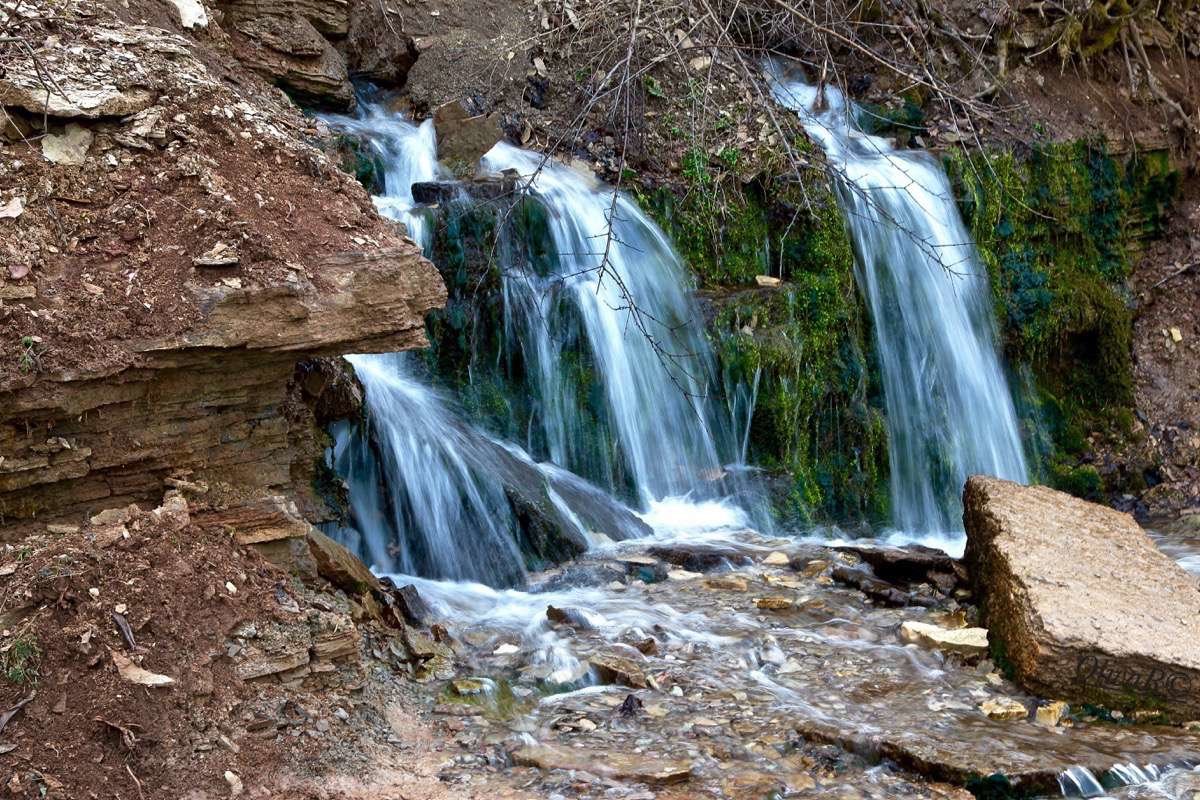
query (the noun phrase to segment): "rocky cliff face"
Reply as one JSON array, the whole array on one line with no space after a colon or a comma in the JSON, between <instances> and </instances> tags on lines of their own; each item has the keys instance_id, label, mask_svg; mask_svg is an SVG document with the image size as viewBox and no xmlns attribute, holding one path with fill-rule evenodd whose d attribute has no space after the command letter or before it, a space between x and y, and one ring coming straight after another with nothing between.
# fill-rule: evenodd
<instances>
[{"instance_id":1,"label":"rocky cliff face","mask_svg":"<svg viewBox=\"0 0 1200 800\"><path fill-rule=\"evenodd\" d=\"M441 279L399 227L377 216L365 192L313 147L322 126L301 114L280 91L228 57L228 38L212 18L203 29L186 29L172 5L150 2L95 8L93 3L29 3L5 14L4 25L30 47L6 52L0 96L6 114L0 163L0 523L78 516L89 510L156 498L170 477L208 485L213 505L261 492L305 493L319 449L310 414L289 390L298 361L311 356L404 349L424 344L423 315L445 299ZM288 15L283 3L263 11L260 23ZM347 14L344 3L315 5L311 12ZM251 19L245 8L227 19Z\"/></svg>"}]
</instances>

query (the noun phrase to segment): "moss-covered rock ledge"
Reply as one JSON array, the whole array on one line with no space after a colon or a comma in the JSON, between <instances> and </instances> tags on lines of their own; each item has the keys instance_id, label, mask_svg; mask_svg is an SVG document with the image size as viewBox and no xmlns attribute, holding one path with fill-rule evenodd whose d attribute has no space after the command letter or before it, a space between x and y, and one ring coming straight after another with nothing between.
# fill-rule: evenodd
<instances>
[{"instance_id":1,"label":"moss-covered rock ledge","mask_svg":"<svg viewBox=\"0 0 1200 800\"><path fill-rule=\"evenodd\" d=\"M841 214L820 166L803 167L799 175L786 174L782 163L747 181L739 173L739 154L726 150L711 158L692 150L685 159L679 180L669 183L640 182L635 196L670 236L694 275L706 306L708 329L722 370L727 401L744 436L746 461L766 470L775 512L786 523L884 521L888 516L887 445L877 369L873 363L869 319L854 284L852 255ZM759 286L758 276L780 278L778 285ZM797 149L807 153L812 145L798 141Z\"/></svg>"}]
</instances>

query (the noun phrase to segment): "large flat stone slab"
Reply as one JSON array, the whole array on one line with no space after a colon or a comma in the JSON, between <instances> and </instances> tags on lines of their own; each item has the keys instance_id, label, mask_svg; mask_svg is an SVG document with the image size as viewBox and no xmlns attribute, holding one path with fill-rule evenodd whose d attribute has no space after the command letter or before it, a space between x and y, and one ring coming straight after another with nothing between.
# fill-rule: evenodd
<instances>
[{"instance_id":1,"label":"large flat stone slab","mask_svg":"<svg viewBox=\"0 0 1200 800\"><path fill-rule=\"evenodd\" d=\"M1177 719L1200 719L1200 582L1159 551L1130 516L1045 487L1027 487L994 478L973 476L963 491L967 537L965 556L991 637L994 654L1011 664L1017 680L1033 692L1056 699L1097 703L1120 709L1153 708Z\"/></svg>"}]
</instances>

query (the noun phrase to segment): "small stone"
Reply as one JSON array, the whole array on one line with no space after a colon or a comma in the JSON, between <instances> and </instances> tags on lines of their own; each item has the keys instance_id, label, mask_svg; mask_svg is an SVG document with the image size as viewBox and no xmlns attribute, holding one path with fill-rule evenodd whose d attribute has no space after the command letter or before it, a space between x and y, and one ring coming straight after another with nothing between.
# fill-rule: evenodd
<instances>
[{"instance_id":1,"label":"small stone","mask_svg":"<svg viewBox=\"0 0 1200 800\"><path fill-rule=\"evenodd\" d=\"M774 551L761 561L764 565L773 566L787 566L790 562L790 560L786 553L779 551Z\"/></svg>"},{"instance_id":2,"label":"small stone","mask_svg":"<svg viewBox=\"0 0 1200 800\"><path fill-rule=\"evenodd\" d=\"M86 159L87 153L94 139L94 133L76 123L69 123L62 134L47 134L42 138L41 145L43 157L52 163L63 165L82 165Z\"/></svg>"},{"instance_id":3,"label":"small stone","mask_svg":"<svg viewBox=\"0 0 1200 800\"><path fill-rule=\"evenodd\" d=\"M237 594L237 586L230 581L225 582L225 588L227 592L231 595Z\"/></svg>"},{"instance_id":4,"label":"small stone","mask_svg":"<svg viewBox=\"0 0 1200 800\"><path fill-rule=\"evenodd\" d=\"M807 561L798 571L805 577L812 578L819 576L828 566L828 562L824 560L815 559Z\"/></svg>"},{"instance_id":5,"label":"small stone","mask_svg":"<svg viewBox=\"0 0 1200 800\"><path fill-rule=\"evenodd\" d=\"M455 694L462 697L467 697L485 694L489 690L486 682L477 678L465 678L451 681L451 687Z\"/></svg>"},{"instance_id":6,"label":"small stone","mask_svg":"<svg viewBox=\"0 0 1200 800\"><path fill-rule=\"evenodd\" d=\"M641 667L633 659L611 652L592 655L588 660L600 683L607 684L620 684L634 688L648 688L647 679Z\"/></svg>"},{"instance_id":7,"label":"small stone","mask_svg":"<svg viewBox=\"0 0 1200 800\"><path fill-rule=\"evenodd\" d=\"M693 572L681 569L669 570L666 576L672 580L686 581L693 580L702 577L702 573Z\"/></svg>"},{"instance_id":8,"label":"small stone","mask_svg":"<svg viewBox=\"0 0 1200 800\"><path fill-rule=\"evenodd\" d=\"M208 251L193 259L193 264L205 267L212 267L231 266L240 263L240 256L236 249L223 242L217 242Z\"/></svg>"},{"instance_id":9,"label":"small stone","mask_svg":"<svg viewBox=\"0 0 1200 800\"><path fill-rule=\"evenodd\" d=\"M100 589L96 587L92 587L88 589L88 594L94 599L100 597Z\"/></svg>"},{"instance_id":10,"label":"small stone","mask_svg":"<svg viewBox=\"0 0 1200 800\"><path fill-rule=\"evenodd\" d=\"M1035 710L1035 722L1046 727L1056 727L1061 721L1069 709L1068 704L1063 701L1055 701L1039 707Z\"/></svg>"},{"instance_id":11,"label":"small stone","mask_svg":"<svg viewBox=\"0 0 1200 800\"><path fill-rule=\"evenodd\" d=\"M899 636L902 641L924 647L973 656L981 656L986 654L989 646L987 628L970 628L948 629L910 619L901 625Z\"/></svg>"},{"instance_id":12,"label":"small stone","mask_svg":"<svg viewBox=\"0 0 1200 800\"><path fill-rule=\"evenodd\" d=\"M1024 705L1014 699L1006 697L1000 697L987 700L979 704L979 708L985 715L994 720L1007 721L1024 719L1028 717L1028 711Z\"/></svg>"},{"instance_id":13,"label":"small stone","mask_svg":"<svg viewBox=\"0 0 1200 800\"><path fill-rule=\"evenodd\" d=\"M338 719L343 722L348 722L350 718L349 713L343 708L339 706L333 710L333 715Z\"/></svg>"},{"instance_id":14,"label":"small stone","mask_svg":"<svg viewBox=\"0 0 1200 800\"><path fill-rule=\"evenodd\" d=\"M774 611L788 610L794 607L794 602L791 598L780 596L768 596L753 599L755 604L759 609Z\"/></svg>"},{"instance_id":15,"label":"small stone","mask_svg":"<svg viewBox=\"0 0 1200 800\"><path fill-rule=\"evenodd\" d=\"M782 283L781 279L776 277L763 275L757 275L755 279L758 287L771 288L779 287Z\"/></svg>"},{"instance_id":16,"label":"small stone","mask_svg":"<svg viewBox=\"0 0 1200 800\"><path fill-rule=\"evenodd\" d=\"M723 575L721 576L710 576L703 581L706 587L713 589L740 592L744 592L748 590L748 582L743 578L732 575Z\"/></svg>"},{"instance_id":17,"label":"small stone","mask_svg":"<svg viewBox=\"0 0 1200 800\"><path fill-rule=\"evenodd\" d=\"M127 605L123 603L115 604L114 611L118 614L125 614L127 611Z\"/></svg>"},{"instance_id":18,"label":"small stone","mask_svg":"<svg viewBox=\"0 0 1200 800\"><path fill-rule=\"evenodd\" d=\"M496 648L493 652L494 655L510 655L519 652L519 647L510 643L503 643Z\"/></svg>"},{"instance_id":19,"label":"small stone","mask_svg":"<svg viewBox=\"0 0 1200 800\"><path fill-rule=\"evenodd\" d=\"M1182 341L1183 337L1181 330L1177 327L1170 327L1169 332L1170 336L1173 342L1178 343Z\"/></svg>"},{"instance_id":20,"label":"small stone","mask_svg":"<svg viewBox=\"0 0 1200 800\"><path fill-rule=\"evenodd\" d=\"M14 219L20 216L24 210L24 199L19 196L15 196L6 202L0 205L0 219Z\"/></svg>"},{"instance_id":21,"label":"small stone","mask_svg":"<svg viewBox=\"0 0 1200 800\"><path fill-rule=\"evenodd\" d=\"M243 783L239 776L228 770L224 772L224 778L230 788L230 797L238 797L243 793L244 789Z\"/></svg>"}]
</instances>

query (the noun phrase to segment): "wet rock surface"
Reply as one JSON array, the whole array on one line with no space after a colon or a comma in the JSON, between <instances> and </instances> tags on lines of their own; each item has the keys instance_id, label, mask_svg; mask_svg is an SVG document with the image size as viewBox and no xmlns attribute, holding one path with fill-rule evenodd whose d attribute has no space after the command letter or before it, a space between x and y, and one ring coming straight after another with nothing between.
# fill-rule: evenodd
<instances>
[{"instance_id":1,"label":"wet rock surface","mask_svg":"<svg viewBox=\"0 0 1200 800\"><path fill-rule=\"evenodd\" d=\"M1023 487L1004 481L976 476L969 479L964 496L968 536L966 555L996 652L1003 652L1021 683L1032 690L1071 701L1102 703L1120 709L1147 708L1181 720L1200 715L1200 583L1164 554L1129 516L1044 487Z\"/></svg>"}]
</instances>

